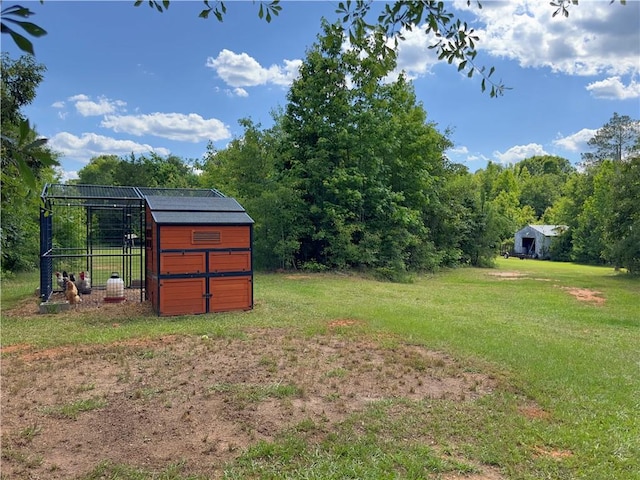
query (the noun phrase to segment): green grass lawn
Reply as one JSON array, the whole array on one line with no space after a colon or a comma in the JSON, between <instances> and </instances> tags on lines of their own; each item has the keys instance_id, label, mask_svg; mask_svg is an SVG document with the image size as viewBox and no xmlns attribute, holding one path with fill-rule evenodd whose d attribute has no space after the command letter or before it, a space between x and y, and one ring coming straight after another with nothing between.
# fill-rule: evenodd
<instances>
[{"instance_id":1,"label":"green grass lawn","mask_svg":"<svg viewBox=\"0 0 640 480\"><path fill-rule=\"evenodd\" d=\"M399 284L379 282L352 275L330 274L305 275L257 274L255 278L255 309L251 312L171 318L148 317L127 319L118 329L111 328L110 318L44 315L18 319L2 316L2 346L26 343L44 347L63 344L102 343L140 336L151 337L167 334L220 335L254 326L287 328L296 334L310 336L327 331L327 322L342 318L360 321L348 334L368 335L380 341L413 343L448 353L467 363L469 367L500 378L499 389L475 402L424 404L401 404L407 415L390 417L384 404L362 413L368 424L391 430L387 435L356 435L348 422L320 447L311 447L300 432L287 434L272 444L258 444L228 469L229 478L282 478L277 472L289 478L419 478L410 467L427 453L418 442L395 451L393 438L419 437L417 418L428 419L429 434L439 442L442 455L431 460L454 462L458 455L498 469L505 478L640 479L640 280L614 272L611 268L500 258L496 269L458 269L416 278L413 283ZM4 310L38 286L36 275L28 288L29 276L2 283L2 306ZM581 301L570 293L571 288L589 289L605 300L603 304ZM546 414L533 418L522 414L523 406L534 405ZM386 475L385 464L401 464L395 475ZM115 473L110 478L153 478ZM368 455L368 466L359 461L360 455ZM286 468L277 458L289 458Z\"/></svg>"}]
</instances>

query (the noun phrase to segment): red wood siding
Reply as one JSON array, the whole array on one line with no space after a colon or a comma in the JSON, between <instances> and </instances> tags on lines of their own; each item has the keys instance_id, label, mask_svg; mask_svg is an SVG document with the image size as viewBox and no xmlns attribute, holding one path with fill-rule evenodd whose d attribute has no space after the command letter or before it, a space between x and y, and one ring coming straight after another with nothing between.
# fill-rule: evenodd
<instances>
[{"instance_id":1,"label":"red wood siding","mask_svg":"<svg viewBox=\"0 0 640 480\"><path fill-rule=\"evenodd\" d=\"M166 252L160 254L160 266L161 274L178 274L201 273L206 272L206 252Z\"/></svg>"},{"instance_id":2,"label":"red wood siding","mask_svg":"<svg viewBox=\"0 0 640 480\"><path fill-rule=\"evenodd\" d=\"M250 276L242 277L230 277L214 278L210 279L210 292L212 295L210 302L210 311L215 312L219 312L235 310L248 310L252 308L252 280Z\"/></svg>"},{"instance_id":3,"label":"red wood siding","mask_svg":"<svg viewBox=\"0 0 640 480\"><path fill-rule=\"evenodd\" d=\"M219 272L236 272L251 271L251 253L247 251L231 251L229 252L214 252L210 253L209 262L209 268L210 272L218 273Z\"/></svg>"},{"instance_id":4,"label":"red wood siding","mask_svg":"<svg viewBox=\"0 0 640 480\"><path fill-rule=\"evenodd\" d=\"M205 284L206 278L182 278L180 279L164 279L160 280L160 290L159 313L162 315L173 315L200 314L206 312Z\"/></svg>"},{"instance_id":5,"label":"red wood siding","mask_svg":"<svg viewBox=\"0 0 640 480\"><path fill-rule=\"evenodd\" d=\"M214 226L178 226L168 225L162 227L162 231L160 241L160 246L161 250L172 249L178 249L213 248L217 249L234 248L250 248L250 231L248 227ZM188 212L185 212L185 220L188 220Z\"/></svg>"}]
</instances>

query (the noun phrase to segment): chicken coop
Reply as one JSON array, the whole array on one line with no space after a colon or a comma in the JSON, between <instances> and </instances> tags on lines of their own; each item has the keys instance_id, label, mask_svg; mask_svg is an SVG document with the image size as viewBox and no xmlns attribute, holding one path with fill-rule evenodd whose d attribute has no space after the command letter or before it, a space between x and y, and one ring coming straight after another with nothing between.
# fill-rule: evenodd
<instances>
[{"instance_id":1,"label":"chicken coop","mask_svg":"<svg viewBox=\"0 0 640 480\"><path fill-rule=\"evenodd\" d=\"M252 241L253 221L239 203L232 198L222 197L192 198L174 198L159 196L146 196L146 289L154 310L160 315L195 314L236 310L250 310L253 306Z\"/></svg>"},{"instance_id":2,"label":"chicken coop","mask_svg":"<svg viewBox=\"0 0 640 480\"><path fill-rule=\"evenodd\" d=\"M123 299L140 302L150 300L157 315L173 315L253 308L253 282L251 249L253 221L236 201L213 189L176 189L110 186L47 184L43 189L40 219L40 295L42 303L64 298L65 281L75 280L84 305L108 300L109 286L115 276L124 287ZM195 257L201 258L201 265L193 263ZM242 263L235 260L242 257Z\"/></svg>"}]
</instances>

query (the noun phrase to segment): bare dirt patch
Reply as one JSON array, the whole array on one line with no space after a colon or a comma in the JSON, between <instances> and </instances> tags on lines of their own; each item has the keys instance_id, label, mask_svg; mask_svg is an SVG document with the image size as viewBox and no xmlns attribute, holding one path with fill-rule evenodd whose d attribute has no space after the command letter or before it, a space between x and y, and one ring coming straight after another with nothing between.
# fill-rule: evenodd
<instances>
[{"instance_id":1,"label":"bare dirt patch","mask_svg":"<svg viewBox=\"0 0 640 480\"><path fill-rule=\"evenodd\" d=\"M159 471L178 461L184 461L189 473L220 479L225 463L238 457L247 447L261 440L273 440L279 432L309 420L326 430L375 401L392 398L469 400L485 394L496 387L490 377L469 371L448 356L413 345L382 346L371 340L330 333L309 338L276 329L249 330L242 338L212 338L192 336L171 336L150 340L137 340L102 346L79 346L37 351L26 346L2 352L2 478L27 479L37 478L66 479L85 475L104 460ZM355 325L356 320L340 319L328 325L340 327ZM486 475L471 478L500 479L489 470Z\"/></svg>"},{"instance_id":2,"label":"bare dirt patch","mask_svg":"<svg viewBox=\"0 0 640 480\"><path fill-rule=\"evenodd\" d=\"M598 306L604 305L606 299L602 297L602 292L583 288L565 287L561 287L565 291L576 298L577 300L594 304Z\"/></svg>"},{"instance_id":3,"label":"bare dirt patch","mask_svg":"<svg viewBox=\"0 0 640 480\"><path fill-rule=\"evenodd\" d=\"M520 413L527 418L532 419L538 419L545 420L551 418L550 413L537 406L533 405L529 405L527 406L523 406L519 408Z\"/></svg>"},{"instance_id":4,"label":"bare dirt patch","mask_svg":"<svg viewBox=\"0 0 640 480\"><path fill-rule=\"evenodd\" d=\"M520 272L510 271L502 271L498 272L494 272L488 273L488 275L502 279L512 280L516 279L520 279L526 277L526 275Z\"/></svg>"},{"instance_id":5,"label":"bare dirt patch","mask_svg":"<svg viewBox=\"0 0 640 480\"><path fill-rule=\"evenodd\" d=\"M566 450L562 450L545 447L535 447L534 450L537 456L542 457L547 457L552 458L556 460L561 460L567 458L573 457L573 452Z\"/></svg>"}]
</instances>

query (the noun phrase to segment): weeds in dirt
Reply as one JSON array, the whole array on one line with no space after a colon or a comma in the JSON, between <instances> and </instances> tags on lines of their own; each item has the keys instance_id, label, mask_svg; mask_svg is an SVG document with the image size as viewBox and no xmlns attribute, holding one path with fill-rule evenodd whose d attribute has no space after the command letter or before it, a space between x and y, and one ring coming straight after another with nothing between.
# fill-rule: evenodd
<instances>
[{"instance_id":1,"label":"weeds in dirt","mask_svg":"<svg viewBox=\"0 0 640 480\"><path fill-rule=\"evenodd\" d=\"M42 413L60 418L77 419L79 414L83 412L87 412L105 407L107 405L107 401L103 398L94 398L78 400L74 402L67 404L56 406L42 407Z\"/></svg>"},{"instance_id":2,"label":"weeds in dirt","mask_svg":"<svg viewBox=\"0 0 640 480\"><path fill-rule=\"evenodd\" d=\"M78 394L94 390L95 388L95 383L89 383L85 384L82 384L77 386L73 388L73 393Z\"/></svg>"},{"instance_id":3,"label":"weeds in dirt","mask_svg":"<svg viewBox=\"0 0 640 480\"><path fill-rule=\"evenodd\" d=\"M77 480L105 480L105 479L130 480L208 480L206 476L194 475L184 473L185 468L185 464L181 462L171 465L161 472L151 471L109 461L104 461L91 472L78 478Z\"/></svg>"},{"instance_id":4,"label":"weeds in dirt","mask_svg":"<svg viewBox=\"0 0 640 480\"><path fill-rule=\"evenodd\" d=\"M42 430L41 426L37 424L33 424L21 430L19 434L20 438L26 441L30 441L36 436L40 434Z\"/></svg>"},{"instance_id":5,"label":"weeds in dirt","mask_svg":"<svg viewBox=\"0 0 640 480\"><path fill-rule=\"evenodd\" d=\"M22 450L11 445L7 445L2 448L1 458L5 461L11 461L27 469L33 469L42 465L43 461L43 456L39 454L30 454L26 453Z\"/></svg>"}]
</instances>

